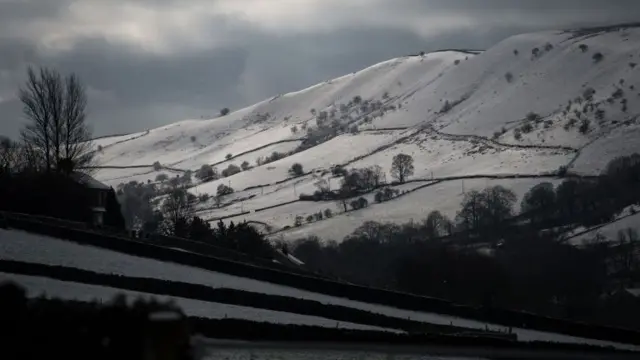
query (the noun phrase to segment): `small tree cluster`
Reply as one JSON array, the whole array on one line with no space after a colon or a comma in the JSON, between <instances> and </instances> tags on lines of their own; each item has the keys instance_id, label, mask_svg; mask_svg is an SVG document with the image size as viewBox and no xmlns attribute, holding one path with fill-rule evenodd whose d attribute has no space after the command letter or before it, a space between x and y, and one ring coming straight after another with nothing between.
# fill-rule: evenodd
<instances>
[{"instance_id":1,"label":"small tree cluster","mask_svg":"<svg viewBox=\"0 0 640 360\"><path fill-rule=\"evenodd\" d=\"M363 197L359 197L359 198L350 202L350 205L353 210L357 210L362 209L368 206L368 200L367 200Z\"/></svg>"},{"instance_id":2,"label":"small tree cluster","mask_svg":"<svg viewBox=\"0 0 640 360\"><path fill-rule=\"evenodd\" d=\"M222 184L221 184L217 187L217 191L216 193L218 197L221 197L232 194L234 191L234 189L229 186Z\"/></svg>"},{"instance_id":3,"label":"small tree cluster","mask_svg":"<svg viewBox=\"0 0 640 360\"><path fill-rule=\"evenodd\" d=\"M236 165L232 164L229 164L227 168L223 170L221 174L222 174L223 177L228 177L236 174L241 172L242 171L241 168Z\"/></svg>"},{"instance_id":4,"label":"small tree cluster","mask_svg":"<svg viewBox=\"0 0 640 360\"><path fill-rule=\"evenodd\" d=\"M374 199L377 203L381 203L392 199L397 196L398 196L399 192L398 190L390 188L391 187L387 187L375 193Z\"/></svg>"},{"instance_id":5,"label":"small tree cluster","mask_svg":"<svg viewBox=\"0 0 640 360\"><path fill-rule=\"evenodd\" d=\"M217 169L208 164L203 164L196 172L195 177L201 181L203 182L207 182L218 179L219 177L218 172L217 174Z\"/></svg>"}]
</instances>

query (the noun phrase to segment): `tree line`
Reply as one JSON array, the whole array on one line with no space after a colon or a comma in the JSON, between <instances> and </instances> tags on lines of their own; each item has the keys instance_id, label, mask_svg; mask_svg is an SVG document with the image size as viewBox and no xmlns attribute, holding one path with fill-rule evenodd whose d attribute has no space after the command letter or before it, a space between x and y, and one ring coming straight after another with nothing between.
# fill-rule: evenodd
<instances>
[{"instance_id":1,"label":"tree line","mask_svg":"<svg viewBox=\"0 0 640 360\"><path fill-rule=\"evenodd\" d=\"M635 154L612 160L600 178L593 180L564 179L556 188L550 183L541 183L534 186L525 194L518 205L514 192L502 186L467 191L454 218L450 218L438 211L433 211L422 221L401 224L366 222L340 242L312 237L296 240L291 248L292 253L312 269L327 272L348 281L447 299L458 303L525 310L571 319L638 328L637 322L630 320L640 315L640 301L632 296L622 300L612 295L640 280L640 238L633 228L622 231L607 243L598 238L576 247L562 241L563 232L582 226L589 227L612 220L624 210L640 204L640 155Z\"/></svg>"}]
</instances>

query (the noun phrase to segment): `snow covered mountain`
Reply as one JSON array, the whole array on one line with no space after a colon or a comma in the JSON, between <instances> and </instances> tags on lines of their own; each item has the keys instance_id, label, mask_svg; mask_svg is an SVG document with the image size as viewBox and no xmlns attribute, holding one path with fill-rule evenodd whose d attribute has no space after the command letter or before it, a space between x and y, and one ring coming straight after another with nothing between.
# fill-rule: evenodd
<instances>
[{"instance_id":1,"label":"snow covered mountain","mask_svg":"<svg viewBox=\"0 0 640 360\"><path fill-rule=\"evenodd\" d=\"M466 190L502 183L520 196L539 181L560 181L553 176L561 170L579 174L598 174L611 158L640 151L640 66L640 26L620 26L605 28L541 32L510 37L484 52L453 50L393 59L297 92L280 95L224 116L207 120L187 120L139 133L94 140L99 152L97 178L114 187L130 181L155 181L160 173L178 177L188 170L195 172L205 164L213 165L220 173L232 163L246 170L209 182L194 181L189 191L195 195L214 194L220 184L231 186L236 192L222 197L220 206L212 199L200 201L197 214L207 220L256 221L275 238L290 240L310 235L339 240L367 220L398 222L423 219L433 209L453 217ZM332 201L299 201L300 194L313 194L319 181L336 190L341 180L331 174L332 167L361 168L379 164L389 177L392 157L402 152L411 155L416 163L409 183L391 186L399 191L396 199L376 204L373 193L366 196L370 206L346 213ZM304 218L331 209L332 217L315 218L300 226L294 226L296 215ZM292 176L288 171L294 163L302 164L304 176Z\"/></svg>"}]
</instances>

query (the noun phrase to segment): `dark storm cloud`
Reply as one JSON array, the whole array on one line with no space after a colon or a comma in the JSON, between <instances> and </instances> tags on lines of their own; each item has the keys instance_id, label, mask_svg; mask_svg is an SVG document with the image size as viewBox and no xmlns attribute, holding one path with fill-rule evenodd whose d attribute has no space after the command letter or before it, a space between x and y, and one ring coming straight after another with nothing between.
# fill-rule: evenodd
<instances>
[{"instance_id":1,"label":"dark storm cloud","mask_svg":"<svg viewBox=\"0 0 640 360\"><path fill-rule=\"evenodd\" d=\"M270 0L149 0L142 2L130 0L86 0L82 2L70 0L0 0L0 134L16 135L22 121L15 93L23 78L27 64L43 64L79 74L89 90L91 122L97 134L133 131L156 126L183 118L195 118L216 113L221 107L237 108L276 94L291 91L360 69L386 59L419 51L443 48L485 48L510 35L527 31L632 21L640 11L640 1L560 0L553 1L471 0L351 0Z\"/></svg>"}]
</instances>

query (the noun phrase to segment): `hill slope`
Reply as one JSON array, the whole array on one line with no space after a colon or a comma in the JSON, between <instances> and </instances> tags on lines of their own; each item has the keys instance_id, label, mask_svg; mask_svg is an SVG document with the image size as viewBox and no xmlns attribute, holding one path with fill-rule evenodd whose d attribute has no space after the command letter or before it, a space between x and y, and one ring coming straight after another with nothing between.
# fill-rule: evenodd
<instances>
[{"instance_id":1,"label":"hill slope","mask_svg":"<svg viewBox=\"0 0 640 360\"><path fill-rule=\"evenodd\" d=\"M339 240L365 221L403 221L423 219L433 209L453 216L462 198L463 189L481 188L498 183L512 189L519 197L539 181L549 181L561 166L576 174L598 174L613 157L640 151L638 116L640 103L640 28L613 27L608 29L544 32L514 36L481 53L446 51L389 60L358 72L322 83L298 92L281 95L219 118L207 120L188 120L140 133L99 139L99 179L114 186L127 181L154 181L159 173L180 176L186 170L196 171L204 164L213 164L220 172L230 164L240 165L246 161L250 168L234 175L205 183L194 180L192 194L215 194L219 184L230 185L236 192L222 198L220 207L211 199L198 204L198 215L213 221L218 219L258 221L273 236L287 240L309 235ZM359 168L378 164L389 175L392 156L402 152L415 158L414 182L394 186L403 196L375 205L372 193L368 196L369 208L344 213L334 202L297 202L301 193L312 194L319 180L336 190L341 179L332 176L329 170L336 165ZM305 217L330 209L334 217L293 228L295 216ZM295 162L303 165L304 175L292 179L288 171ZM462 177L474 175L481 178L463 181ZM270 160L264 161L275 152L282 154Z\"/></svg>"}]
</instances>

